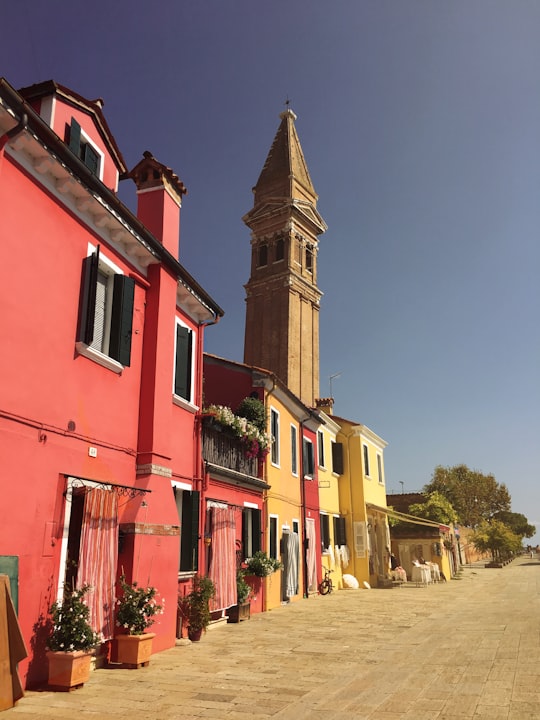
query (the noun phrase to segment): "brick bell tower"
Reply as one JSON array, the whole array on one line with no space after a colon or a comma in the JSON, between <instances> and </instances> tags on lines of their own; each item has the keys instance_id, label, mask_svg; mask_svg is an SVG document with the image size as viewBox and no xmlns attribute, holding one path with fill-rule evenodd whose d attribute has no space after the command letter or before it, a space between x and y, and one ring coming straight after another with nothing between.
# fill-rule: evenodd
<instances>
[{"instance_id":1,"label":"brick bell tower","mask_svg":"<svg viewBox=\"0 0 540 720\"><path fill-rule=\"evenodd\" d=\"M254 206L242 219L251 230L251 274L246 286L246 310L244 363L271 370L307 405L312 407L319 394L319 305L322 294L317 285L318 237L328 228L316 208L318 197L313 187L295 127L296 116L289 107L280 116L281 122L254 190Z\"/></svg>"}]
</instances>

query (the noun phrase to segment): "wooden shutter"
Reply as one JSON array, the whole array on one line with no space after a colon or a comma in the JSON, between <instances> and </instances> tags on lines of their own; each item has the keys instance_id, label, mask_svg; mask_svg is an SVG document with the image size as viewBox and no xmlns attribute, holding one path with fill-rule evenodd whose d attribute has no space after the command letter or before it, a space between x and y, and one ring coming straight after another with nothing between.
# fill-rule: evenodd
<instances>
[{"instance_id":1,"label":"wooden shutter","mask_svg":"<svg viewBox=\"0 0 540 720\"><path fill-rule=\"evenodd\" d=\"M182 502L181 554L180 557L180 571L196 571L198 568L198 551L200 492L197 491L184 491Z\"/></svg>"},{"instance_id":2,"label":"wooden shutter","mask_svg":"<svg viewBox=\"0 0 540 720\"><path fill-rule=\"evenodd\" d=\"M98 154L87 142L84 146L84 150L82 159L84 163L90 170L93 174L98 175L99 171L99 161L100 159Z\"/></svg>"},{"instance_id":3,"label":"wooden shutter","mask_svg":"<svg viewBox=\"0 0 540 720\"><path fill-rule=\"evenodd\" d=\"M344 471L343 454L343 444L335 442L332 445L332 469L334 473L342 475Z\"/></svg>"},{"instance_id":4,"label":"wooden shutter","mask_svg":"<svg viewBox=\"0 0 540 720\"><path fill-rule=\"evenodd\" d=\"M342 546L347 544L346 540L345 519L344 517L333 517L334 529L334 541L335 545Z\"/></svg>"},{"instance_id":5,"label":"wooden shutter","mask_svg":"<svg viewBox=\"0 0 540 720\"><path fill-rule=\"evenodd\" d=\"M191 397L191 375L192 353L192 333L184 326L177 324L176 347L175 382L174 391L176 395L190 401Z\"/></svg>"},{"instance_id":6,"label":"wooden shutter","mask_svg":"<svg viewBox=\"0 0 540 720\"><path fill-rule=\"evenodd\" d=\"M309 441L304 438L303 443L303 475L312 477L314 473L314 461L313 444Z\"/></svg>"},{"instance_id":7,"label":"wooden shutter","mask_svg":"<svg viewBox=\"0 0 540 720\"><path fill-rule=\"evenodd\" d=\"M354 539L354 543L355 553L357 558L362 558L366 557L367 543L367 531L365 522L354 522L353 525Z\"/></svg>"},{"instance_id":8,"label":"wooden shutter","mask_svg":"<svg viewBox=\"0 0 540 720\"><path fill-rule=\"evenodd\" d=\"M325 514L320 514L321 543L323 551L327 549L330 544L329 521L329 516Z\"/></svg>"},{"instance_id":9,"label":"wooden shutter","mask_svg":"<svg viewBox=\"0 0 540 720\"><path fill-rule=\"evenodd\" d=\"M93 254L85 258L82 265L81 290L79 308L79 316L77 336L77 340L89 345L93 342L97 279L99 262L99 245Z\"/></svg>"},{"instance_id":10,"label":"wooden shutter","mask_svg":"<svg viewBox=\"0 0 540 720\"><path fill-rule=\"evenodd\" d=\"M125 366L129 366L131 349L134 296L134 279L118 273L114 277L109 352L110 356Z\"/></svg>"},{"instance_id":11,"label":"wooden shutter","mask_svg":"<svg viewBox=\"0 0 540 720\"><path fill-rule=\"evenodd\" d=\"M261 544L261 510L253 509L252 512L252 545L254 553L262 549Z\"/></svg>"},{"instance_id":12,"label":"wooden shutter","mask_svg":"<svg viewBox=\"0 0 540 720\"><path fill-rule=\"evenodd\" d=\"M77 121L72 117L70 128L69 137L69 148L79 159L80 157L81 127Z\"/></svg>"}]
</instances>

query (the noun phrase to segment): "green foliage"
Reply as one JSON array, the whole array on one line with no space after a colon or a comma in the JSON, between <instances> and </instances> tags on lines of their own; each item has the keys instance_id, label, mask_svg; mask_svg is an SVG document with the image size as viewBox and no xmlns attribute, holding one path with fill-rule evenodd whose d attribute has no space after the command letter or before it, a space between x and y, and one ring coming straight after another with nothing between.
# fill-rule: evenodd
<instances>
[{"instance_id":1,"label":"green foliage","mask_svg":"<svg viewBox=\"0 0 540 720\"><path fill-rule=\"evenodd\" d=\"M210 622L211 616L209 608L209 601L216 595L216 589L212 580L208 577L196 574L193 578L192 590L178 601L180 613L186 620L191 631L205 630Z\"/></svg>"},{"instance_id":2,"label":"green foliage","mask_svg":"<svg viewBox=\"0 0 540 720\"><path fill-rule=\"evenodd\" d=\"M460 523L469 527L475 527L483 520L487 520L500 511L510 510L510 495L505 485L497 483L493 475L485 475L478 471L469 469L466 465L457 465L453 467L436 466L431 481L422 490L427 493L438 492L448 500L456 512Z\"/></svg>"},{"instance_id":3,"label":"green foliage","mask_svg":"<svg viewBox=\"0 0 540 720\"><path fill-rule=\"evenodd\" d=\"M257 398L249 397L245 397L236 410L236 415L246 418L249 421L262 433L266 433L266 411L264 403Z\"/></svg>"},{"instance_id":4,"label":"green foliage","mask_svg":"<svg viewBox=\"0 0 540 720\"><path fill-rule=\"evenodd\" d=\"M252 588L245 580L245 576L246 572L242 569L238 569L236 578L237 582L237 603L240 605L248 601L252 592Z\"/></svg>"},{"instance_id":5,"label":"green foliage","mask_svg":"<svg viewBox=\"0 0 540 720\"><path fill-rule=\"evenodd\" d=\"M52 633L48 640L47 644L50 650L67 652L83 650L89 650L99 644L100 638L92 629L88 621L90 611L83 598L91 589L90 585L85 585L78 590L72 590L66 586L63 602L56 602L51 606L50 611L52 617L53 629Z\"/></svg>"},{"instance_id":6,"label":"green foliage","mask_svg":"<svg viewBox=\"0 0 540 720\"><path fill-rule=\"evenodd\" d=\"M427 495L425 503L416 503L409 506L408 512L412 515L447 525L457 522L457 514L449 501L442 495L439 492L435 491Z\"/></svg>"},{"instance_id":7,"label":"green foliage","mask_svg":"<svg viewBox=\"0 0 540 720\"><path fill-rule=\"evenodd\" d=\"M116 625L127 630L129 635L137 635L141 634L155 622L154 616L161 613L163 610L162 605L158 605L155 598L157 590L153 587L139 587L136 581L130 584L125 581L125 577L123 574L120 579L120 584L122 592L122 597L117 600L117 614Z\"/></svg>"},{"instance_id":8,"label":"green foliage","mask_svg":"<svg viewBox=\"0 0 540 720\"><path fill-rule=\"evenodd\" d=\"M491 522L483 521L477 528L471 537L473 543L477 550L481 552L489 551L494 559L505 559L509 557L514 553L519 552L521 548L521 538L513 533L505 524L498 520L492 520Z\"/></svg>"},{"instance_id":9,"label":"green foliage","mask_svg":"<svg viewBox=\"0 0 540 720\"><path fill-rule=\"evenodd\" d=\"M252 557L246 560L246 574L261 577L265 577L270 575L283 567L282 563L278 560L270 557L263 551L256 551Z\"/></svg>"},{"instance_id":10,"label":"green foliage","mask_svg":"<svg viewBox=\"0 0 540 720\"><path fill-rule=\"evenodd\" d=\"M513 533L523 538L528 538L533 537L536 533L536 526L530 525L525 515L508 511L500 511L493 517L502 522L511 529Z\"/></svg>"}]
</instances>

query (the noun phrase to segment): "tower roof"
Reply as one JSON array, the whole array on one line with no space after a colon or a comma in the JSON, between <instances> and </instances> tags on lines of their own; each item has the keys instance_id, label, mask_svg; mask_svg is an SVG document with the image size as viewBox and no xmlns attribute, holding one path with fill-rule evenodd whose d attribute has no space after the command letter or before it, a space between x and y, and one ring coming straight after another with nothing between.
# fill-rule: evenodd
<instances>
[{"instance_id":1,"label":"tower roof","mask_svg":"<svg viewBox=\"0 0 540 720\"><path fill-rule=\"evenodd\" d=\"M269 197L278 198L285 198L316 202L317 196L310 177L294 123L297 117L292 109L288 108L280 114L281 122L257 182L253 189L255 206Z\"/></svg>"}]
</instances>

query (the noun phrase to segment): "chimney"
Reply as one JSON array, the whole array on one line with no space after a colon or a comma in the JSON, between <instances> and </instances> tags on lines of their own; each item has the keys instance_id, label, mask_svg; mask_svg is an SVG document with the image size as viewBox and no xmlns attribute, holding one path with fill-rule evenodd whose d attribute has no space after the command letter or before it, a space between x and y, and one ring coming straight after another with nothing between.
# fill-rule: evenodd
<instances>
[{"instance_id":1,"label":"chimney","mask_svg":"<svg viewBox=\"0 0 540 720\"><path fill-rule=\"evenodd\" d=\"M137 214L138 218L174 257L178 259L179 255L180 214L182 197L187 191L184 185L170 168L158 162L149 151L144 151L142 160L129 172L128 177L132 178L136 184L138 197Z\"/></svg>"},{"instance_id":2,"label":"chimney","mask_svg":"<svg viewBox=\"0 0 540 720\"><path fill-rule=\"evenodd\" d=\"M334 413L333 412L334 398L320 398L315 400L316 408L321 410L330 416Z\"/></svg>"}]
</instances>

